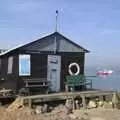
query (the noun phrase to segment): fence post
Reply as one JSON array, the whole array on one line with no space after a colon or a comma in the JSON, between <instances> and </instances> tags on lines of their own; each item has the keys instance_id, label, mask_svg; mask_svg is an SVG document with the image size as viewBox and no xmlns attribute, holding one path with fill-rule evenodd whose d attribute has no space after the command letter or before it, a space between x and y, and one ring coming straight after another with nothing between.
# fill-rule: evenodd
<instances>
[{"instance_id":1,"label":"fence post","mask_svg":"<svg viewBox=\"0 0 120 120\"><path fill-rule=\"evenodd\" d=\"M87 107L86 103L86 99L84 95L82 95L82 100L83 108L86 109Z\"/></svg>"}]
</instances>

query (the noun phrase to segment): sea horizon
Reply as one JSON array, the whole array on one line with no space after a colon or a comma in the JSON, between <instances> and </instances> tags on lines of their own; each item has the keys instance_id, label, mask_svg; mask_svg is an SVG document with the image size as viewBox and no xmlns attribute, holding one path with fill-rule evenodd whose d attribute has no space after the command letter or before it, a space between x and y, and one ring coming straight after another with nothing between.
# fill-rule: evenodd
<instances>
[{"instance_id":1,"label":"sea horizon","mask_svg":"<svg viewBox=\"0 0 120 120\"><path fill-rule=\"evenodd\" d=\"M89 77L92 79L93 87L93 88L97 89L114 90L112 89L120 91L120 68L118 65L117 67L115 66L103 67L103 71L105 69L109 69L113 70L113 73L111 75L104 77L98 76L97 77L96 72L98 71L98 66L86 66L85 69L85 75L88 76L96 76L96 77Z\"/></svg>"}]
</instances>

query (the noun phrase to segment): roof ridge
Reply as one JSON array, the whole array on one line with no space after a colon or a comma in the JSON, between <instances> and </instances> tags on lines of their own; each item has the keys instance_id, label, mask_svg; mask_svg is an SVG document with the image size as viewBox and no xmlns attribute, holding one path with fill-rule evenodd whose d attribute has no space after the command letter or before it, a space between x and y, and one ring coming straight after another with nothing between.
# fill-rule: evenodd
<instances>
[{"instance_id":1,"label":"roof ridge","mask_svg":"<svg viewBox=\"0 0 120 120\"><path fill-rule=\"evenodd\" d=\"M0 56L2 56L8 53L13 51L14 50L27 46L32 44L40 40L51 36L55 34L58 34L64 38L69 42L80 48L84 49L86 52L90 52L89 51L81 46L75 42L74 42L68 38L66 37L62 34L56 31L57 32L54 32L45 36L45 35L42 37L32 41L25 44L16 46L0 54Z\"/></svg>"}]
</instances>

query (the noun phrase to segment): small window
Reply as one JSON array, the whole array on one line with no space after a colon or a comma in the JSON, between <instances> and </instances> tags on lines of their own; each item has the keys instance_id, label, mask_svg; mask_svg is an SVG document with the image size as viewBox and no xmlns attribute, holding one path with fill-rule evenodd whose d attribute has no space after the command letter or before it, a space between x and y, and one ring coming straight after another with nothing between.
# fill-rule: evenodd
<instances>
[{"instance_id":1,"label":"small window","mask_svg":"<svg viewBox=\"0 0 120 120\"><path fill-rule=\"evenodd\" d=\"M30 55L19 55L19 76L30 76L31 72L31 66Z\"/></svg>"},{"instance_id":2,"label":"small window","mask_svg":"<svg viewBox=\"0 0 120 120\"><path fill-rule=\"evenodd\" d=\"M13 57L9 57L8 60L8 72L6 73L11 74L12 73L13 65Z\"/></svg>"}]
</instances>

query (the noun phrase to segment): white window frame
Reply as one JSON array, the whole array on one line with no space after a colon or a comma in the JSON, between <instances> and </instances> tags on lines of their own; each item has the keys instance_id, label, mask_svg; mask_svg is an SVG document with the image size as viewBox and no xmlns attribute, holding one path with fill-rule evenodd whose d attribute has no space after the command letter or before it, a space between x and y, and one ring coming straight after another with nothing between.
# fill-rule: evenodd
<instances>
[{"instance_id":1,"label":"white window frame","mask_svg":"<svg viewBox=\"0 0 120 120\"><path fill-rule=\"evenodd\" d=\"M22 54L20 55L19 56L19 76L30 76L31 74L31 56L27 54Z\"/></svg>"}]
</instances>

